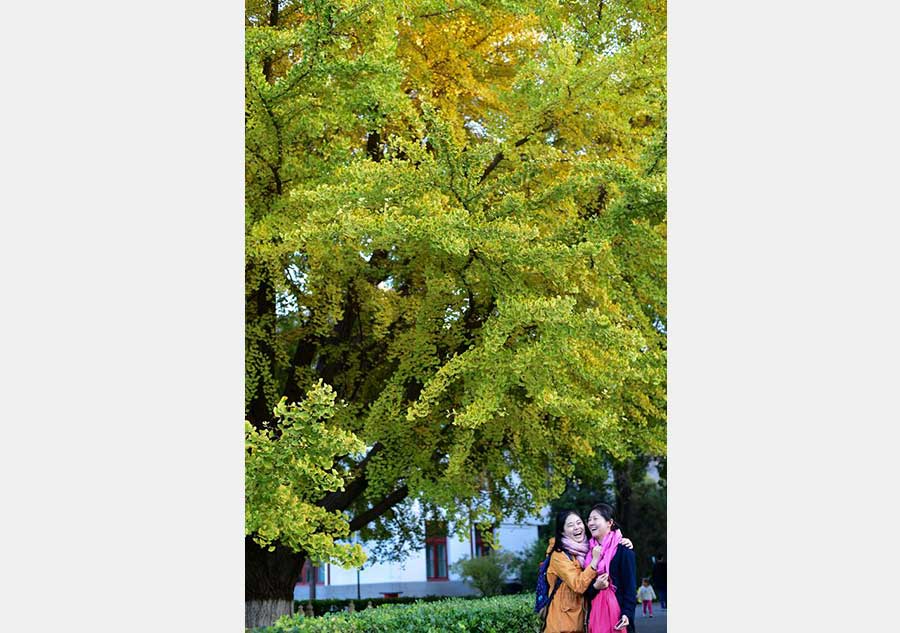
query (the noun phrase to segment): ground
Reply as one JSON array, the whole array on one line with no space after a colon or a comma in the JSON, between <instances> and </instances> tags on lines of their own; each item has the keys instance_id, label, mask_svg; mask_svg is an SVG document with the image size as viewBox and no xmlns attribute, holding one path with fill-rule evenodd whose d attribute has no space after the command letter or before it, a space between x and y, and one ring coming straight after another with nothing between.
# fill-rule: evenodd
<instances>
[{"instance_id":1,"label":"ground","mask_svg":"<svg viewBox=\"0 0 900 633\"><path fill-rule=\"evenodd\" d=\"M642 614L642 608L640 604L636 607L635 614L636 617L635 628L636 633L665 633L667 630L666 611L661 608L658 602L653 602L653 618L644 617Z\"/></svg>"}]
</instances>

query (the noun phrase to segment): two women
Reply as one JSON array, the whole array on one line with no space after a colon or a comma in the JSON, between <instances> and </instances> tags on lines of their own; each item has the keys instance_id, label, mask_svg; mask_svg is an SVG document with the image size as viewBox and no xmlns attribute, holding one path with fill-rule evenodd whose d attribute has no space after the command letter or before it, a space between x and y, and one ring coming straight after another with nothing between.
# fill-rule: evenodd
<instances>
[{"instance_id":1,"label":"two women","mask_svg":"<svg viewBox=\"0 0 900 633\"><path fill-rule=\"evenodd\" d=\"M552 593L560 579L559 586L548 608L545 632L550 633L583 633L587 627L588 633L611 633L625 630L633 619L635 603L635 563L630 541L623 539L612 518L612 510L607 504L598 504L592 508L588 521L589 539L583 521L575 511L563 510L557 514L555 536L550 542L547 552L551 557L547 569L547 581Z\"/></svg>"},{"instance_id":2,"label":"two women","mask_svg":"<svg viewBox=\"0 0 900 633\"><path fill-rule=\"evenodd\" d=\"M589 550L587 533L583 521L575 511L563 510L557 514L554 538L550 540L547 553L551 555L546 574L551 593L556 590L547 612L545 633L580 633L584 631L584 620L586 612L584 594L597 578L597 567L602 561L602 549L597 545L593 552ZM594 562L586 561L589 554ZM557 580L562 580L557 589Z\"/></svg>"}]
</instances>

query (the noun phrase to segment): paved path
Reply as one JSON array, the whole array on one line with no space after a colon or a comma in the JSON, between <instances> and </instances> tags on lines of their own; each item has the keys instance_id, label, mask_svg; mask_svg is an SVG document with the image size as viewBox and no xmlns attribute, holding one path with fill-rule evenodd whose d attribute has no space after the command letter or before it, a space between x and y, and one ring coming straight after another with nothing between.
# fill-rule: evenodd
<instances>
[{"instance_id":1,"label":"paved path","mask_svg":"<svg viewBox=\"0 0 900 633\"><path fill-rule=\"evenodd\" d=\"M653 602L653 618L645 617L642 614L642 608L640 604L636 607L635 614L636 617L635 626L636 633L664 633L667 631L666 616L666 611L661 608L658 602Z\"/></svg>"}]
</instances>

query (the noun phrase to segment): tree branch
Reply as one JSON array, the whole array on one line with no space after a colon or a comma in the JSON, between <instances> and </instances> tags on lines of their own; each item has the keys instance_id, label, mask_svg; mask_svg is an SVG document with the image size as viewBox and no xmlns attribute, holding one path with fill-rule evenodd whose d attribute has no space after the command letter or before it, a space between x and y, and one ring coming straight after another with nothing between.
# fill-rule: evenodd
<instances>
[{"instance_id":1,"label":"tree branch","mask_svg":"<svg viewBox=\"0 0 900 633\"><path fill-rule=\"evenodd\" d=\"M489 175L498 165L504 157L503 151L499 151L495 156L485 170L479 180L478 185L482 184ZM551 126L546 126L537 132L532 132L523 138L514 143L514 147L517 148L526 143L534 134L548 131L553 127Z\"/></svg>"},{"instance_id":2,"label":"tree branch","mask_svg":"<svg viewBox=\"0 0 900 633\"><path fill-rule=\"evenodd\" d=\"M462 9L462 7L457 7L457 8L446 11L416 16L421 19L425 19L429 18L449 15L458 11Z\"/></svg>"},{"instance_id":3,"label":"tree branch","mask_svg":"<svg viewBox=\"0 0 900 633\"><path fill-rule=\"evenodd\" d=\"M336 510L341 511L345 510L352 502L362 494L368 485L368 481L366 475L366 468L371 459L385 447L380 443L376 443L363 459L354 469L359 474L346 486L344 491L336 491L330 493L316 504L330 511Z\"/></svg>"},{"instance_id":4,"label":"tree branch","mask_svg":"<svg viewBox=\"0 0 900 633\"><path fill-rule=\"evenodd\" d=\"M297 347L293 356L287 373L288 377L282 393L288 400L288 402L300 402L305 395L299 385L298 381L300 377L299 372L300 368L310 366L318 350L318 340L314 338L311 340L302 340L297 343Z\"/></svg>"},{"instance_id":5,"label":"tree branch","mask_svg":"<svg viewBox=\"0 0 900 633\"><path fill-rule=\"evenodd\" d=\"M271 0L270 5L270 9L269 22L268 26L274 28L278 26L279 18L279 10L280 0ZM273 64L274 60L272 56L265 56L263 63L263 71L266 81L271 84L274 83L273 68Z\"/></svg>"},{"instance_id":6,"label":"tree branch","mask_svg":"<svg viewBox=\"0 0 900 633\"><path fill-rule=\"evenodd\" d=\"M382 155L381 157L380 137L379 132L377 130L370 132L367 136L366 154L375 162L380 162Z\"/></svg>"},{"instance_id":7,"label":"tree branch","mask_svg":"<svg viewBox=\"0 0 900 633\"><path fill-rule=\"evenodd\" d=\"M379 517L406 498L409 493L408 487L404 485L392 492L379 502L364 512L356 516L350 523L349 528L351 532L357 531Z\"/></svg>"}]
</instances>

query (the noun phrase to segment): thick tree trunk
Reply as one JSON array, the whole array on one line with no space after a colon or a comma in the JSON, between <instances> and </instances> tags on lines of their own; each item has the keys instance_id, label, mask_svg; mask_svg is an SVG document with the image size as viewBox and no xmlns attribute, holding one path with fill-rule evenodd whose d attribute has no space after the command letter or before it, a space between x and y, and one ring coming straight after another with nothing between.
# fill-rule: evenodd
<instances>
[{"instance_id":1,"label":"thick tree trunk","mask_svg":"<svg viewBox=\"0 0 900 633\"><path fill-rule=\"evenodd\" d=\"M269 626L282 616L291 614L293 609L293 602L284 600L259 600L245 602L245 628L252 629L259 627Z\"/></svg>"},{"instance_id":2,"label":"thick tree trunk","mask_svg":"<svg viewBox=\"0 0 900 633\"><path fill-rule=\"evenodd\" d=\"M270 626L279 616L292 613L294 587L299 578L305 556L279 546L272 553L260 547L248 535L245 539L245 619L247 628Z\"/></svg>"},{"instance_id":3,"label":"thick tree trunk","mask_svg":"<svg viewBox=\"0 0 900 633\"><path fill-rule=\"evenodd\" d=\"M616 491L616 496L615 519L621 528L623 533L627 536L629 532L631 522L632 504L631 467L630 462L626 462L614 465L614 479Z\"/></svg>"}]
</instances>

